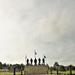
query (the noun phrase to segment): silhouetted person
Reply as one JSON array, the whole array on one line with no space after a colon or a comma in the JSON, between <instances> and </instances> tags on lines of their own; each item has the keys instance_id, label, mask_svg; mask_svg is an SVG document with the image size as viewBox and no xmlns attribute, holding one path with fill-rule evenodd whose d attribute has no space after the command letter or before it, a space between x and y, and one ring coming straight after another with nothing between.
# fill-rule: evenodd
<instances>
[{"instance_id":1,"label":"silhouetted person","mask_svg":"<svg viewBox=\"0 0 75 75\"><path fill-rule=\"evenodd\" d=\"M32 57L30 60L32 66L33 61Z\"/></svg>"},{"instance_id":2,"label":"silhouetted person","mask_svg":"<svg viewBox=\"0 0 75 75\"><path fill-rule=\"evenodd\" d=\"M34 62L34 64L37 65L37 59L35 57Z\"/></svg>"},{"instance_id":3,"label":"silhouetted person","mask_svg":"<svg viewBox=\"0 0 75 75\"><path fill-rule=\"evenodd\" d=\"M39 57L38 62L39 66L40 65L41 59Z\"/></svg>"},{"instance_id":4,"label":"silhouetted person","mask_svg":"<svg viewBox=\"0 0 75 75\"><path fill-rule=\"evenodd\" d=\"M29 65L29 59L27 59L27 65Z\"/></svg>"},{"instance_id":5,"label":"silhouetted person","mask_svg":"<svg viewBox=\"0 0 75 75\"><path fill-rule=\"evenodd\" d=\"M45 63L45 59L43 57L42 62L44 65Z\"/></svg>"}]
</instances>

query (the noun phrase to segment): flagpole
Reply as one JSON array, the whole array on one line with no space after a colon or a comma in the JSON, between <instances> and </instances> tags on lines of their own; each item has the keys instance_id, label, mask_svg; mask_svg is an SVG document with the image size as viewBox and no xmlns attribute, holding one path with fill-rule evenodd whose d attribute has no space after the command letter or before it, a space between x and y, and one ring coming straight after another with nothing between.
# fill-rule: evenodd
<instances>
[{"instance_id":1,"label":"flagpole","mask_svg":"<svg viewBox=\"0 0 75 75\"><path fill-rule=\"evenodd\" d=\"M46 58L45 54L43 58L44 60L46 63ZM45 62L44 64L46 64Z\"/></svg>"},{"instance_id":2,"label":"flagpole","mask_svg":"<svg viewBox=\"0 0 75 75\"><path fill-rule=\"evenodd\" d=\"M34 51L34 59L35 57L35 49Z\"/></svg>"},{"instance_id":3,"label":"flagpole","mask_svg":"<svg viewBox=\"0 0 75 75\"><path fill-rule=\"evenodd\" d=\"M34 57L35 59L37 54L35 50L34 52Z\"/></svg>"},{"instance_id":4,"label":"flagpole","mask_svg":"<svg viewBox=\"0 0 75 75\"><path fill-rule=\"evenodd\" d=\"M35 57L36 59L36 55L35 53Z\"/></svg>"},{"instance_id":5,"label":"flagpole","mask_svg":"<svg viewBox=\"0 0 75 75\"><path fill-rule=\"evenodd\" d=\"M25 55L25 64L28 64L26 63L27 57L27 55Z\"/></svg>"}]
</instances>

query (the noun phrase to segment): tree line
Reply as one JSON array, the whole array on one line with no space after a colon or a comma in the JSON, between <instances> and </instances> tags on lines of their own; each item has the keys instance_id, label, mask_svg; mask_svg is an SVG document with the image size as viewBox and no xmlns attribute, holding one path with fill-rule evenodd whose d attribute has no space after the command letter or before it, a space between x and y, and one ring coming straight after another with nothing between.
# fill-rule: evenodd
<instances>
[{"instance_id":1,"label":"tree line","mask_svg":"<svg viewBox=\"0 0 75 75\"><path fill-rule=\"evenodd\" d=\"M8 64L0 62L0 69L8 69L11 73L14 69L13 68L15 67L17 72L22 71L20 70L24 70L25 65L23 64ZM60 64L57 62L55 62L53 66L49 67L51 71L52 69L54 71L58 68L59 71L69 71L70 66L73 68L71 69L75 71L75 66L71 65L66 66L62 65L58 65Z\"/></svg>"},{"instance_id":2,"label":"tree line","mask_svg":"<svg viewBox=\"0 0 75 75\"><path fill-rule=\"evenodd\" d=\"M19 70L24 70L24 64L8 64L0 62L0 69L8 69L11 73L14 69L13 68L15 67L17 72L21 71Z\"/></svg>"},{"instance_id":3,"label":"tree line","mask_svg":"<svg viewBox=\"0 0 75 75\"><path fill-rule=\"evenodd\" d=\"M71 66L71 69L75 71L75 66L71 65L66 66L62 65L59 65L58 62L55 62L53 66L49 67L53 70L56 70L58 68L59 71L69 71L69 70Z\"/></svg>"}]
</instances>

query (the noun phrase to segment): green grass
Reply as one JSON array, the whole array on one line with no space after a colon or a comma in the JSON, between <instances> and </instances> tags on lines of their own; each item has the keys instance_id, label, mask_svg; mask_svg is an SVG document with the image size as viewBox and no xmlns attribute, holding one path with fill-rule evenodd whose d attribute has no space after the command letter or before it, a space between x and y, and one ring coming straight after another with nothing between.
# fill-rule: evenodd
<instances>
[{"instance_id":1,"label":"green grass","mask_svg":"<svg viewBox=\"0 0 75 75\"><path fill-rule=\"evenodd\" d=\"M0 72L0 75L13 75L13 72ZM16 72L16 75L20 75L20 72Z\"/></svg>"},{"instance_id":2,"label":"green grass","mask_svg":"<svg viewBox=\"0 0 75 75\"><path fill-rule=\"evenodd\" d=\"M13 75L13 72L0 72L0 75ZM67 75L71 72L67 71L59 71L60 74L64 74ZM16 75L20 75L21 73L20 72L16 72ZM56 74L56 71L52 71L53 74ZM71 73L75 75L75 71L71 71L73 72ZM50 75L50 72L49 73Z\"/></svg>"},{"instance_id":3,"label":"green grass","mask_svg":"<svg viewBox=\"0 0 75 75\"><path fill-rule=\"evenodd\" d=\"M70 71L59 71L60 74L65 74L66 75L70 74ZM56 71L52 71L52 74L56 74ZM71 73L75 75L75 71L71 71L73 72ZM51 73L49 72L48 72L49 74Z\"/></svg>"},{"instance_id":4,"label":"green grass","mask_svg":"<svg viewBox=\"0 0 75 75\"><path fill-rule=\"evenodd\" d=\"M0 75L13 75L13 73L7 72L0 72Z\"/></svg>"}]
</instances>

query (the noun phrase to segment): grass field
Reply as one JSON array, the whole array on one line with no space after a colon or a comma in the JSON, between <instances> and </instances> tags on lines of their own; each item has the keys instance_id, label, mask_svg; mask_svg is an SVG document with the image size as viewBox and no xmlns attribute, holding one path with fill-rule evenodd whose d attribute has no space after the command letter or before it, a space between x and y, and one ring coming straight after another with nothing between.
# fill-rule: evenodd
<instances>
[{"instance_id":1,"label":"grass field","mask_svg":"<svg viewBox=\"0 0 75 75\"><path fill-rule=\"evenodd\" d=\"M13 75L13 72L0 72L0 75ZM21 73L20 72L16 72L16 75L20 75Z\"/></svg>"},{"instance_id":2,"label":"grass field","mask_svg":"<svg viewBox=\"0 0 75 75\"><path fill-rule=\"evenodd\" d=\"M67 75L70 74L70 71L59 71L59 73L65 75L63 74ZM53 71L52 74L56 74L56 71ZM75 75L75 71L72 71L72 74ZM50 75L50 72L49 73Z\"/></svg>"},{"instance_id":3,"label":"grass field","mask_svg":"<svg viewBox=\"0 0 75 75\"><path fill-rule=\"evenodd\" d=\"M13 75L13 73L7 72L0 72L0 75Z\"/></svg>"},{"instance_id":4,"label":"grass field","mask_svg":"<svg viewBox=\"0 0 75 75\"><path fill-rule=\"evenodd\" d=\"M13 72L0 72L0 75L13 75ZM65 75L63 74L68 75L69 73L69 71L63 71L65 72L60 71L59 73ZM16 72L16 75L21 75L21 73L20 72ZM75 75L75 71L72 71L72 74ZM56 74L56 71L51 72L54 74ZM49 72L49 74L50 74L50 73Z\"/></svg>"}]
</instances>

